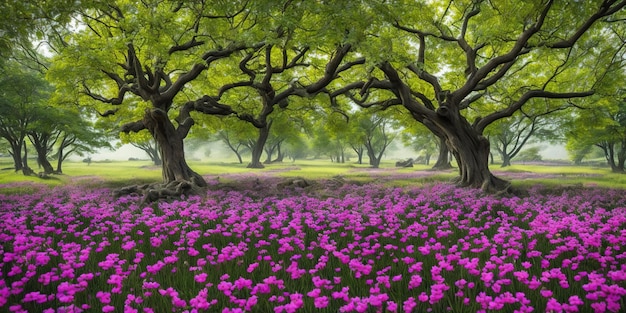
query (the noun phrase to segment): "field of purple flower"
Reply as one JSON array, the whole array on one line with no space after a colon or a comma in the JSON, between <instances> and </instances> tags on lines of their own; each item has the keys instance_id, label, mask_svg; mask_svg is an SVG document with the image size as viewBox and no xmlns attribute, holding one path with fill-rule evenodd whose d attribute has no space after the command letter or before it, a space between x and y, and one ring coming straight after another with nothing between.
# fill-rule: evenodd
<instances>
[{"instance_id":1,"label":"field of purple flower","mask_svg":"<svg viewBox=\"0 0 626 313\"><path fill-rule=\"evenodd\" d=\"M40 187L34 194L0 195L0 312L405 312L624 312L626 308L626 194L621 190L582 188L565 189L555 193L536 187L523 197L493 197L443 184L397 188L379 183L332 185L331 181L319 183L323 190L263 188L256 180L248 180L229 190L213 188L205 196L139 207L140 197L113 198L109 189L90 189L76 186Z\"/></svg>"}]
</instances>

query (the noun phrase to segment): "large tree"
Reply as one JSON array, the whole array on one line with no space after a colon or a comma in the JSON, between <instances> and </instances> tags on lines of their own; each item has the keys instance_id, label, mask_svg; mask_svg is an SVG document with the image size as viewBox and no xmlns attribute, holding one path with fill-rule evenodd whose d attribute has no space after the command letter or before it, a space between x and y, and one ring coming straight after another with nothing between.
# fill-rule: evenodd
<instances>
[{"instance_id":1,"label":"large tree","mask_svg":"<svg viewBox=\"0 0 626 313\"><path fill-rule=\"evenodd\" d=\"M389 25L379 29L372 49L362 53L373 61L368 78L334 90L331 95L345 94L367 104L368 96L377 89L390 91L394 95L388 101L380 102L378 96L373 99L380 105L402 104L415 120L423 124L444 140L459 165L459 185L494 191L509 189L510 183L493 175L488 168L490 145L483 133L487 126L501 119L510 117L534 98L568 99L593 95L594 85L605 72L612 56L623 52L624 46L614 44L620 37L611 34L615 29L622 36L625 1L605 0L570 3L566 1L538 0L520 2L468 1L426 2L398 1L391 5L369 3L373 8L382 12L381 25ZM486 94L502 99L497 90L507 90L505 95L513 100L496 105L483 99Z\"/></svg>"}]
</instances>

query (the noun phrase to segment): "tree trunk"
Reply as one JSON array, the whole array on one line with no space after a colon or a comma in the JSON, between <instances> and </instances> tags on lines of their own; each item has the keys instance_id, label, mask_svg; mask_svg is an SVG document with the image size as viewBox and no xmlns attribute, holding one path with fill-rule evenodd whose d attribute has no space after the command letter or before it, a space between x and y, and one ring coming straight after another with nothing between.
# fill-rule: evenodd
<instances>
[{"instance_id":1,"label":"tree trunk","mask_svg":"<svg viewBox=\"0 0 626 313\"><path fill-rule=\"evenodd\" d=\"M226 140L224 141L234 154L236 154L239 164L243 164L243 160L240 151L239 153L239 148L242 146L239 143L237 147L233 146L229 140Z\"/></svg>"},{"instance_id":2,"label":"tree trunk","mask_svg":"<svg viewBox=\"0 0 626 313\"><path fill-rule=\"evenodd\" d=\"M462 116L455 105L443 105L436 111L437 115L432 121L431 127L437 127L445 139L446 144L448 148L452 153L459 167L459 176L457 180L457 185L461 187L479 188L488 193L502 192L506 192L510 191L510 183L493 175L489 168L489 162L490 144L488 139L483 136Z\"/></svg>"},{"instance_id":3,"label":"tree trunk","mask_svg":"<svg viewBox=\"0 0 626 313\"><path fill-rule=\"evenodd\" d=\"M13 158L14 164L15 172L22 170L23 166L22 157L21 159L22 153L22 142L16 143L11 142L11 148L12 152L10 153Z\"/></svg>"},{"instance_id":4,"label":"tree trunk","mask_svg":"<svg viewBox=\"0 0 626 313\"><path fill-rule=\"evenodd\" d=\"M281 150L281 143L279 142L276 148L277 150L277 158L271 162L273 162L273 163L277 162L282 163L284 159L284 155L282 151Z\"/></svg>"},{"instance_id":5,"label":"tree trunk","mask_svg":"<svg viewBox=\"0 0 626 313\"><path fill-rule=\"evenodd\" d=\"M380 164L380 161L382 161L378 158L374 157L371 161L370 164L372 167L373 168L379 168Z\"/></svg>"},{"instance_id":6,"label":"tree trunk","mask_svg":"<svg viewBox=\"0 0 626 313\"><path fill-rule=\"evenodd\" d=\"M510 183L493 175L490 171L488 164L490 147L489 141L483 136L478 134L472 129L467 127L465 131L458 131L458 128L448 130L447 133L448 138L447 142L448 146L459 165L459 172L458 185L462 187L480 188L484 191L489 192L498 192L510 189Z\"/></svg>"},{"instance_id":7,"label":"tree trunk","mask_svg":"<svg viewBox=\"0 0 626 313\"><path fill-rule=\"evenodd\" d=\"M622 173L626 172L625 163L626 165L626 140L624 140L621 142L621 146L619 151L617 155L618 155L618 162L617 166L620 170L620 173Z\"/></svg>"},{"instance_id":8,"label":"tree trunk","mask_svg":"<svg viewBox=\"0 0 626 313\"><path fill-rule=\"evenodd\" d=\"M429 165L431 157L431 154L429 153L425 153L425 157L424 155L425 161L425 165Z\"/></svg>"},{"instance_id":9,"label":"tree trunk","mask_svg":"<svg viewBox=\"0 0 626 313\"><path fill-rule=\"evenodd\" d=\"M49 174L54 172L54 169L50 163L47 159L47 144L46 140L35 135L31 138L31 142L35 148L37 155L37 160L39 165L43 167L45 174Z\"/></svg>"},{"instance_id":10,"label":"tree trunk","mask_svg":"<svg viewBox=\"0 0 626 313\"><path fill-rule=\"evenodd\" d=\"M502 155L501 156L503 161L501 165L502 168L509 166L511 166L511 159L509 154L504 152L500 154Z\"/></svg>"},{"instance_id":11,"label":"tree trunk","mask_svg":"<svg viewBox=\"0 0 626 313\"><path fill-rule=\"evenodd\" d=\"M605 153L605 157L609 166L610 166L612 172L618 173L620 172L620 168L618 166L615 161L615 157L614 144L610 142L607 142L605 148L603 148Z\"/></svg>"},{"instance_id":12,"label":"tree trunk","mask_svg":"<svg viewBox=\"0 0 626 313\"><path fill-rule=\"evenodd\" d=\"M363 151L364 153L362 144L361 146L351 145L351 146L353 150L357 155L357 162L358 164L362 164L363 153Z\"/></svg>"},{"instance_id":13,"label":"tree trunk","mask_svg":"<svg viewBox=\"0 0 626 313\"><path fill-rule=\"evenodd\" d=\"M264 168L264 166L260 161L264 148L266 142L269 136L271 124L270 122L266 127L259 128L259 136L252 150L252 156L251 161L246 168Z\"/></svg>"},{"instance_id":14,"label":"tree trunk","mask_svg":"<svg viewBox=\"0 0 626 313\"><path fill-rule=\"evenodd\" d=\"M33 174L34 174L34 172L28 165L28 153L26 143L25 141L22 141L24 155L22 161L22 171L25 176L29 176Z\"/></svg>"},{"instance_id":15,"label":"tree trunk","mask_svg":"<svg viewBox=\"0 0 626 313\"><path fill-rule=\"evenodd\" d=\"M163 162L162 161L159 150L158 144L155 144L155 149L152 150L151 153L148 153L150 156L155 166L161 166Z\"/></svg>"},{"instance_id":16,"label":"tree trunk","mask_svg":"<svg viewBox=\"0 0 626 313\"><path fill-rule=\"evenodd\" d=\"M264 149L266 154L266 158L264 162L262 163L266 164L270 164L272 162L271 158L273 154L274 150L275 149L273 145L271 147L267 147Z\"/></svg>"},{"instance_id":17,"label":"tree trunk","mask_svg":"<svg viewBox=\"0 0 626 313\"><path fill-rule=\"evenodd\" d=\"M62 141L62 143L58 150L57 157L57 164L56 173L61 174L62 174L62 164L64 157L64 151L63 142L65 141Z\"/></svg>"},{"instance_id":18,"label":"tree trunk","mask_svg":"<svg viewBox=\"0 0 626 313\"><path fill-rule=\"evenodd\" d=\"M452 167L449 156L450 154L450 150L447 144L446 143L445 139L440 137L439 150L439 152L437 160L435 164L432 168L434 170L444 170L451 169Z\"/></svg>"},{"instance_id":19,"label":"tree trunk","mask_svg":"<svg viewBox=\"0 0 626 313\"><path fill-rule=\"evenodd\" d=\"M206 187L207 184L203 177L192 170L185 161L183 136L177 131L164 110L155 109L147 111L144 117L144 123L157 143L161 152L163 180L166 185L173 182L179 181L187 181L198 187Z\"/></svg>"}]
</instances>

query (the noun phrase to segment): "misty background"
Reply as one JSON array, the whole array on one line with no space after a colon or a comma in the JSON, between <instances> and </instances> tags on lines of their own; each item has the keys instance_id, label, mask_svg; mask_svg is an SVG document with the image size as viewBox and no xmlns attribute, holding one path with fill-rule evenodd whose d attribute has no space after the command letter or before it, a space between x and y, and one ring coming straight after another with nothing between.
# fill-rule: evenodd
<instances>
[{"instance_id":1,"label":"misty background","mask_svg":"<svg viewBox=\"0 0 626 313\"><path fill-rule=\"evenodd\" d=\"M238 161L233 152L220 142L213 142L194 149L186 148L186 158L189 160L205 160L210 159L224 161L232 160L234 162ZM130 158L143 159L149 160L150 158L144 151L129 144L125 144L115 150L103 149L98 150L97 153L90 155L93 161L126 161ZM570 159L564 146L559 144L528 144L527 148L539 146L541 149L540 153L543 160L549 161L554 160L562 161ZM383 160L402 160L410 158L414 158L417 154L412 148L404 146L400 140L396 140L388 149ZM248 162L249 154L244 154L244 163ZM73 160L78 161L83 158L76 156Z\"/></svg>"}]
</instances>

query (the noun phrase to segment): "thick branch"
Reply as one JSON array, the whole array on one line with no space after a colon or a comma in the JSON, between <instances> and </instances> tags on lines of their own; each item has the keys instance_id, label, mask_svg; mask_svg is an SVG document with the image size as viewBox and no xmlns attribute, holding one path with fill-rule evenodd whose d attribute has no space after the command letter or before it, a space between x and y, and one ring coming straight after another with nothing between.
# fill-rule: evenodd
<instances>
[{"instance_id":1,"label":"thick branch","mask_svg":"<svg viewBox=\"0 0 626 313\"><path fill-rule=\"evenodd\" d=\"M136 54L135 48L132 43L128 43L128 64L131 72L137 80L137 85L138 83L139 90L149 90L150 88L149 84L145 76L146 75L142 68L141 64Z\"/></svg>"},{"instance_id":2,"label":"thick branch","mask_svg":"<svg viewBox=\"0 0 626 313\"><path fill-rule=\"evenodd\" d=\"M385 74L388 78L390 82L404 106L408 109L413 113L429 116L433 114L433 111L420 104L411 97L413 93L409 86L404 83L396 70L390 63L386 62L379 66L379 67Z\"/></svg>"},{"instance_id":3,"label":"thick branch","mask_svg":"<svg viewBox=\"0 0 626 313\"><path fill-rule=\"evenodd\" d=\"M143 121L135 121L137 122L133 122L122 125L121 130L121 132L127 133L134 132L138 132L147 128Z\"/></svg>"},{"instance_id":4,"label":"thick branch","mask_svg":"<svg viewBox=\"0 0 626 313\"><path fill-rule=\"evenodd\" d=\"M626 5L626 0L623 0L612 7L610 6L616 2L615 0L604 0L596 13L589 17L573 35L569 38L558 42L545 44L551 48L567 48L572 47L587 30L598 20L603 17L609 16L624 8Z\"/></svg>"},{"instance_id":5,"label":"thick branch","mask_svg":"<svg viewBox=\"0 0 626 313\"><path fill-rule=\"evenodd\" d=\"M232 53L249 48L246 46L238 45L236 46L232 46L227 49L223 50L217 50L208 52L203 55L202 58L205 62L195 64L189 71L180 75L176 81L172 83L170 87L162 94L163 98L172 100L177 93L189 82L193 80L199 76L213 61L230 56ZM258 48L260 44L252 47L253 48Z\"/></svg>"},{"instance_id":6,"label":"thick branch","mask_svg":"<svg viewBox=\"0 0 626 313\"><path fill-rule=\"evenodd\" d=\"M549 0L540 14L535 24L534 24L523 32L518 38L510 51L503 55L493 58L483 66L476 70L474 73L461 88L453 92L450 97L457 99L462 99L471 93L482 80L486 78L488 74L494 70L499 66L513 61L518 58L520 54L524 51L529 39L540 30L553 3L553 0Z\"/></svg>"},{"instance_id":7,"label":"thick branch","mask_svg":"<svg viewBox=\"0 0 626 313\"><path fill-rule=\"evenodd\" d=\"M479 120L475 124L475 129L481 134L485 128L492 123L500 119L512 116L517 111L528 101L533 98L567 99L572 98L578 98L590 96L595 93L592 91L580 92L560 93L550 92L542 90L530 90L523 94L519 100L509 105L506 109L494 112Z\"/></svg>"},{"instance_id":8,"label":"thick branch","mask_svg":"<svg viewBox=\"0 0 626 313\"><path fill-rule=\"evenodd\" d=\"M202 41L197 41L195 35L191 40L180 45L176 45L171 47L168 51L168 54L172 54L178 51L183 51L191 49L191 48L199 46L204 44L206 42Z\"/></svg>"},{"instance_id":9,"label":"thick branch","mask_svg":"<svg viewBox=\"0 0 626 313\"><path fill-rule=\"evenodd\" d=\"M469 21L473 17L480 13L480 9L481 8L477 7L469 12L465 17L462 24L461 33L457 41L459 46L464 52L465 50L467 67L465 72L466 76L472 75L477 71L476 64L476 50L470 46L465 38Z\"/></svg>"},{"instance_id":10,"label":"thick branch","mask_svg":"<svg viewBox=\"0 0 626 313\"><path fill-rule=\"evenodd\" d=\"M106 98L98 94L93 93L87 86L84 82L83 85L84 89L83 93L95 100L102 102L107 103L114 105L120 105L123 101L125 94L129 91L131 91L129 86L127 85L122 86L119 90L117 97L113 98Z\"/></svg>"},{"instance_id":11,"label":"thick branch","mask_svg":"<svg viewBox=\"0 0 626 313\"><path fill-rule=\"evenodd\" d=\"M320 91L324 88L336 77L338 69L343 59L347 54L350 50L352 46L350 44L346 44L339 47L338 48L335 54L331 59L326 66L324 76L314 83L305 88L308 94L314 94Z\"/></svg>"},{"instance_id":12,"label":"thick branch","mask_svg":"<svg viewBox=\"0 0 626 313\"><path fill-rule=\"evenodd\" d=\"M221 99L222 96L228 91L232 89L240 87L253 86L255 82L251 81L240 81L242 82L237 82L224 85L221 87L218 93L217 99Z\"/></svg>"}]
</instances>

